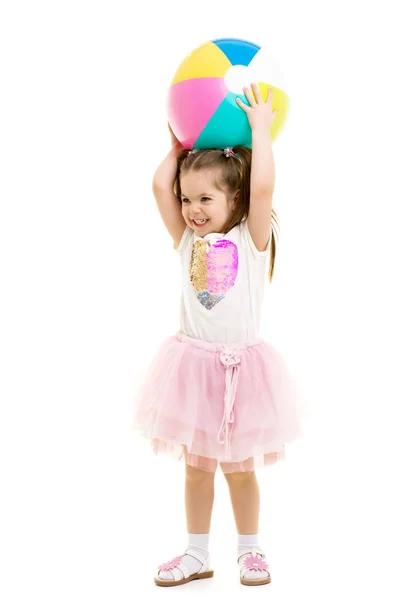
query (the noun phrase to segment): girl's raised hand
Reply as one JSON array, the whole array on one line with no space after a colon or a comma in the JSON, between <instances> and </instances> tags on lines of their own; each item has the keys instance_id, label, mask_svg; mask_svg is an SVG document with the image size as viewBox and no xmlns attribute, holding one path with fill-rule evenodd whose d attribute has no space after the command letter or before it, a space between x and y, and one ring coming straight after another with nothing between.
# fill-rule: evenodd
<instances>
[{"instance_id":1,"label":"girl's raised hand","mask_svg":"<svg viewBox=\"0 0 400 600\"><path fill-rule=\"evenodd\" d=\"M267 98L265 102L263 100L258 85L252 82L250 91L247 87L242 88L250 106L248 106L239 98L236 99L238 105L246 112L252 131L263 131L269 134L273 123L279 111L279 108L272 112L272 100L273 88L269 88Z\"/></svg>"},{"instance_id":2,"label":"girl's raised hand","mask_svg":"<svg viewBox=\"0 0 400 600\"><path fill-rule=\"evenodd\" d=\"M168 121L168 126L171 137L171 145L172 147L176 146L178 147L182 147L182 145L178 140L173 132L169 122Z\"/></svg>"}]
</instances>

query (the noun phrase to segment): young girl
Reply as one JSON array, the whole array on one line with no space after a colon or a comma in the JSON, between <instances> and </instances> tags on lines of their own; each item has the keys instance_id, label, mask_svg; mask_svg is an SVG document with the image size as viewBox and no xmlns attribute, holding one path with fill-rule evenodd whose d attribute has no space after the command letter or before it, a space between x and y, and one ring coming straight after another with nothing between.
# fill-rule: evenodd
<instances>
[{"instance_id":1,"label":"young girl","mask_svg":"<svg viewBox=\"0 0 400 600\"><path fill-rule=\"evenodd\" d=\"M181 330L164 341L155 357L134 401L136 412L132 427L150 440L155 453L162 452L185 461L185 503L189 545L184 553L158 567L155 583L162 586L173 586L213 576L208 549L210 524L214 497L214 476L219 465L227 481L238 534L237 558L240 569L240 582L246 585L267 584L272 580L258 538L260 498L255 467L273 464L284 457L284 444L300 436L300 424L296 386L283 359L277 351L259 337L259 325L268 263L271 282L275 255L275 238L271 227L274 172L270 130L277 111L272 112L272 89L264 103L256 83L251 90L243 88L249 105L237 99L239 106L246 112L252 132L252 150L246 147L189 151L182 148L172 132L172 149L156 171L153 182L153 190L162 219L173 240L182 265L183 285L181 305Z\"/></svg>"}]
</instances>

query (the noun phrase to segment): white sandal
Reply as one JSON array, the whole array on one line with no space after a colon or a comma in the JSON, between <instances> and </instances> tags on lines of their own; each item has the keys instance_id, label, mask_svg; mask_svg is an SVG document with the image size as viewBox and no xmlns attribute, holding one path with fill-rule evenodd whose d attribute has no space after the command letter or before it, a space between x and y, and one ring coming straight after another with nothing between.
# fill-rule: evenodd
<instances>
[{"instance_id":1,"label":"white sandal","mask_svg":"<svg viewBox=\"0 0 400 600\"><path fill-rule=\"evenodd\" d=\"M240 570L240 581L242 584L250 586L263 585L271 582L271 577L268 570L269 566L264 560L266 555L258 549L249 547L250 552L245 552L240 555L237 560L238 563L244 556L249 555L244 560ZM246 573L251 570L254 571L266 572L268 576L258 579L249 579L245 577Z\"/></svg>"},{"instance_id":2,"label":"white sandal","mask_svg":"<svg viewBox=\"0 0 400 600\"><path fill-rule=\"evenodd\" d=\"M157 577L154 578L156 585L167 587L185 584L195 579L204 579L213 577L215 571L209 569L210 557L209 552L204 560L204 554L196 551L196 550L192 548L186 550L184 554L173 559L163 564L158 567ZM181 559L186 554L192 556L201 562L202 566L198 572L191 574L188 568L183 563ZM158 577L162 571L169 571L172 573L173 579L161 579Z\"/></svg>"}]
</instances>

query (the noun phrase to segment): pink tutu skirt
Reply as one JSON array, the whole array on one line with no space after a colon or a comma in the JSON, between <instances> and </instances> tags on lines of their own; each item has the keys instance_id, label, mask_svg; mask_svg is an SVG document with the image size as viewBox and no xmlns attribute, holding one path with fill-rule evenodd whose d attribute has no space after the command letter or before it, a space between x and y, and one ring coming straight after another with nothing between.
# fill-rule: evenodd
<instances>
[{"instance_id":1,"label":"pink tutu skirt","mask_svg":"<svg viewBox=\"0 0 400 600\"><path fill-rule=\"evenodd\" d=\"M178 460L183 459L190 466L215 473L218 464L224 473L253 470L257 467L273 464L284 457L284 445L301 435L298 389L283 359L276 349L261 339L251 342L230 345L206 342L179 333L166 339L153 359L133 401L134 411L133 430L150 440L155 454L162 453Z\"/></svg>"}]
</instances>

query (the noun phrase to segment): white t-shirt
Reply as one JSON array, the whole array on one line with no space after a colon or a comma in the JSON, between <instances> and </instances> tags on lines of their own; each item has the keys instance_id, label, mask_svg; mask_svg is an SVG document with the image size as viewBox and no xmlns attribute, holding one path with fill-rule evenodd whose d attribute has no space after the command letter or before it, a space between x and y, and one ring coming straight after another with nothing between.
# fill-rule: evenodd
<instances>
[{"instance_id":1,"label":"white t-shirt","mask_svg":"<svg viewBox=\"0 0 400 600\"><path fill-rule=\"evenodd\" d=\"M265 286L268 281L268 271L271 241L265 251L258 251L250 235L246 219L232 229L227 234L213 233L200 237L188 225L176 250L181 257L182 273L182 291L180 315L181 330L185 335L206 341L228 344L253 341L259 337L260 316Z\"/></svg>"}]
</instances>

